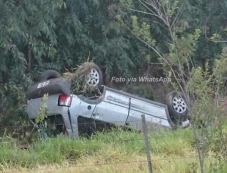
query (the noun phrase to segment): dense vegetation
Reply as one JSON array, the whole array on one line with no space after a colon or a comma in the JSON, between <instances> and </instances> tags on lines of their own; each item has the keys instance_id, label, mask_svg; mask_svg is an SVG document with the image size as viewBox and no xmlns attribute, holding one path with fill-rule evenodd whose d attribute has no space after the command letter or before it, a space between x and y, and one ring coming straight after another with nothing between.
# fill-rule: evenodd
<instances>
[{"instance_id":1,"label":"dense vegetation","mask_svg":"<svg viewBox=\"0 0 227 173\"><path fill-rule=\"evenodd\" d=\"M118 2L110 1L81 1L67 0L63 2L62 0L50 1L43 0L35 2L25 0L21 1L9 0L11 1L0 1L1 5L1 15L0 13L1 27L0 48L1 54L1 69L0 82L2 86L0 90L1 94L0 103L1 113L5 115L7 113L11 114L19 113L23 113L22 108L25 102L24 92L33 79L37 77L42 70L49 69L54 69L62 72L68 69L75 68L78 64L87 60L87 56L94 60L102 69L105 74L110 75L116 72L130 74L129 68L142 66L143 57L140 52L148 50L144 46L135 40L114 18L115 15L118 11Z\"/></svg>"},{"instance_id":2,"label":"dense vegetation","mask_svg":"<svg viewBox=\"0 0 227 173\"><path fill-rule=\"evenodd\" d=\"M41 71L48 69L55 69L62 73L75 67L88 59L92 60L101 67L105 77L105 83L109 82L111 76L135 76L139 74L154 75L169 75L186 91L195 96L192 100L196 103L189 111L207 126L212 123L212 128L202 128L194 130L194 139L191 130L151 134L151 149L155 159L170 160L172 167L166 164L155 163L154 167L161 172L192 172L195 168L198 172L198 163L195 157L195 152L202 153L200 160L201 173L203 166L213 170L209 172L216 172L221 169L226 172L226 127L219 115L224 115L223 111L210 100L210 92L220 93L220 89L218 84L227 71L227 10L227 2L223 0L216 1L202 0L162 0L158 1L152 0L43 0L37 1L21 0L0 0L0 89L0 131L4 130L4 126L16 127L18 123L23 123L26 116L24 110L26 102L25 93L28 87ZM28 150L24 151L17 148L14 141L5 137L1 138L0 151L0 168L5 169L9 166L24 167L31 167L46 163L59 163L68 162L72 159L79 159L79 165L91 159L94 163L100 161L105 164L110 160L119 161L126 160L130 162L133 154L138 160L144 159L144 145L140 135L136 133L113 132L107 135L99 135L90 140L83 140L79 141L59 139L44 143L40 142L36 143ZM136 83L125 87L130 91L145 96L153 97L143 84ZM193 154L193 161L189 164L185 164L188 152ZM102 171L113 171L115 167L108 166L104 169L96 168L96 172ZM145 170L144 164L137 163L136 172ZM174 156L179 156L182 160L184 167L179 167L179 160L175 161ZM129 167L135 168L133 162ZM120 140L130 138L124 142ZM156 74L150 74L151 70ZM197 151L194 145L197 144ZM205 114L206 119L202 118Z\"/></svg>"},{"instance_id":3,"label":"dense vegetation","mask_svg":"<svg viewBox=\"0 0 227 173\"><path fill-rule=\"evenodd\" d=\"M158 62L158 56L142 42L131 33L130 26L132 22L130 17L133 15L139 17L139 24L145 22L151 25L150 32L145 40L149 40L151 35L155 41L156 47L164 54L168 55L169 51L168 47L171 38L167 30L158 17L147 14L145 4L149 5L149 2L132 0L126 1L114 0L89 0L85 1L79 0L57 0L53 1L47 0L34 1L22 0L0 0L0 32L1 30L0 39L1 66L0 81L1 87L0 110L2 115L14 115L15 119L24 113L23 108L26 99L24 93L30 83L38 76L40 72L46 69L55 69L63 73L67 69L75 68L80 63L86 61L88 56L96 62L101 67L107 78L114 75L117 76L123 73L127 76L137 74L139 68L147 69L149 65L145 62ZM163 1L163 4L169 3L169 14L173 9L170 19L174 27L182 30L181 37L192 32L196 29L201 29L202 33L198 39L199 43L192 57L193 63L205 67L206 62L210 62L220 54L223 47L225 46L227 13L225 9L227 5L225 1L189 0L178 1L173 0L169 1ZM145 24L141 26L142 31L146 31L147 28ZM119 22L119 15L125 23ZM127 4L132 4L133 8L129 8Z\"/></svg>"}]
</instances>

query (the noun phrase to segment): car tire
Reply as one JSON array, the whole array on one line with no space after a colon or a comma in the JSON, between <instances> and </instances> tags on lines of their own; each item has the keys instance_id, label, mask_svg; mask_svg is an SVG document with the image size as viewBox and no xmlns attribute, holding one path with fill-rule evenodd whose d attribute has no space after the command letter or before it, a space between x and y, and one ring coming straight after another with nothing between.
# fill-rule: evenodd
<instances>
[{"instance_id":1,"label":"car tire","mask_svg":"<svg viewBox=\"0 0 227 173\"><path fill-rule=\"evenodd\" d=\"M168 94L167 95L165 99L165 104L167 105L169 113L170 119L176 128L177 125L178 126L183 126L183 123L188 121L188 110L185 97L179 92L175 91Z\"/></svg>"},{"instance_id":2,"label":"car tire","mask_svg":"<svg viewBox=\"0 0 227 173\"><path fill-rule=\"evenodd\" d=\"M103 84L103 75L101 69L94 63L92 63L91 70L87 76L86 79L87 80L86 83L89 89L98 89L96 88L100 89L102 84Z\"/></svg>"},{"instance_id":3,"label":"car tire","mask_svg":"<svg viewBox=\"0 0 227 173\"><path fill-rule=\"evenodd\" d=\"M28 90L26 92L26 97L28 100L38 98L43 97L44 94L48 93L49 95L54 94L65 93L63 94L70 95L71 93L71 88L70 90L71 84L71 82L66 79L62 78L51 79L50 81L46 81L36 82L29 86ZM46 85L40 87L40 83L46 83Z\"/></svg>"},{"instance_id":4,"label":"car tire","mask_svg":"<svg viewBox=\"0 0 227 173\"><path fill-rule=\"evenodd\" d=\"M51 79L57 78L61 77L61 74L55 70L47 70L43 72L42 72L38 78L37 78L36 82L40 82L45 81Z\"/></svg>"}]
</instances>

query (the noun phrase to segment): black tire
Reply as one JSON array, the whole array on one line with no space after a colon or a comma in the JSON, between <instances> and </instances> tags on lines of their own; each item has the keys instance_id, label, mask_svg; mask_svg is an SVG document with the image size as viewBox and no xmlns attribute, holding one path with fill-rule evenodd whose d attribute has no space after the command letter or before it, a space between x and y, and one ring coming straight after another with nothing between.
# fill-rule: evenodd
<instances>
[{"instance_id":1,"label":"black tire","mask_svg":"<svg viewBox=\"0 0 227 173\"><path fill-rule=\"evenodd\" d=\"M26 96L28 100L31 99L42 97L43 95L47 93L52 94L63 93L67 95L70 95L71 91L70 87L71 87L71 82L63 78L57 78L55 79L51 79L46 86L39 88L39 86L41 82L38 82L34 83L30 86L29 87L26 93Z\"/></svg>"},{"instance_id":2,"label":"black tire","mask_svg":"<svg viewBox=\"0 0 227 173\"><path fill-rule=\"evenodd\" d=\"M51 79L53 79L61 77L61 74L55 70L47 70L43 72L42 72L38 78L37 78L36 82L40 82L45 81Z\"/></svg>"},{"instance_id":3,"label":"black tire","mask_svg":"<svg viewBox=\"0 0 227 173\"><path fill-rule=\"evenodd\" d=\"M187 121L188 119L188 110L186 102L186 100L182 94L179 92L175 91L170 93L166 96L165 103L167 105L170 117L170 119L176 128L176 126L181 126L183 122Z\"/></svg>"},{"instance_id":4,"label":"black tire","mask_svg":"<svg viewBox=\"0 0 227 173\"><path fill-rule=\"evenodd\" d=\"M101 69L94 63L92 63L92 65L91 72L88 74L86 84L87 84L89 89L100 89L103 83L103 75Z\"/></svg>"}]
</instances>

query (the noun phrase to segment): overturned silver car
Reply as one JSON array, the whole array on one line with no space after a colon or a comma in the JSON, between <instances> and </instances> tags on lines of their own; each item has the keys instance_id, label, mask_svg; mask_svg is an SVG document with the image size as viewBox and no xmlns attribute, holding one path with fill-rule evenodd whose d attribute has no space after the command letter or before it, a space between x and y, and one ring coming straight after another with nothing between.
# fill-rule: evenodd
<instances>
[{"instance_id":1,"label":"overturned silver car","mask_svg":"<svg viewBox=\"0 0 227 173\"><path fill-rule=\"evenodd\" d=\"M65 133L71 137L78 137L86 132L89 135L99 128L104 128L108 125L115 125L140 131L142 128L141 114L145 114L146 121L153 126L157 125L169 128L182 127L186 127L190 124L188 119L187 112L188 112L186 103L182 95L178 92L171 92L166 97L166 101L164 104L143 98L121 91L100 85L100 72L95 65L88 76L87 84L93 87L99 85L99 89L101 94L97 97L91 98L85 95L72 93L71 85L70 81L60 76L58 72L51 70L44 71L40 76L38 80L30 86L27 92L27 114L32 123L36 124L35 120L39 114L40 108L42 104L42 99L44 94L48 94L47 104L47 120L49 126L54 127L55 134Z\"/></svg>"}]
</instances>

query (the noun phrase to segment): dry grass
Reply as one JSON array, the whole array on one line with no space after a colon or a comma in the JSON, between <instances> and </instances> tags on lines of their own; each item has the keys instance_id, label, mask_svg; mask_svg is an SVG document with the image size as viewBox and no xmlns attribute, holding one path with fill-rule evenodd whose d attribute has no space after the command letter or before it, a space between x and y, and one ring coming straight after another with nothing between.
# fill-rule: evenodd
<instances>
[{"instance_id":1,"label":"dry grass","mask_svg":"<svg viewBox=\"0 0 227 173\"><path fill-rule=\"evenodd\" d=\"M145 156L137 156L133 155L126 158L128 159L120 162L113 159L113 162L108 164L104 163L104 159L100 157L95 157L89 156L82 158L75 163L54 164L50 165L41 166L34 168L30 169L18 167L19 168L9 169L5 168L1 173L31 173L29 172L36 173L149 173L147 164ZM156 173L191 173L194 168L196 172L200 172L198 165L198 161L197 157L183 157L163 156L155 155L152 157L153 171Z\"/></svg>"},{"instance_id":2,"label":"dry grass","mask_svg":"<svg viewBox=\"0 0 227 173\"><path fill-rule=\"evenodd\" d=\"M94 92L92 91L99 91L98 88L94 87L89 87L87 84L87 78L88 76L95 64L92 62L84 62L76 68L71 71L73 72L66 71L68 72L63 73L63 77L68 80L71 81L71 88L73 93L89 93L87 94ZM98 93L100 92L96 92Z\"/></svg>"},{"instance_id":3,"label":"dry grass","mask_svg":"<svg viewBox=\"0 0 227 173\"><path fill-rule=\"evenodd\" d=\"M106 158L101 155L87 156L81 158L75 162L66 162L61 164L57 164L41 165L31 169L19 167L11 168L5 168L0 171L3 173L31 173L29 172L36 173L149 173L145 155L143 156L137 155L125 156L117 152L112 151L112 155L107 150L106 154L110 154L113 158L110 162L106 163ZM153 171L156 173L200 173L200 169L198 163L198 158L196 154L195 154L190 157L184 156L178 157L180 156L166 155L152 155L152 161ZM211 153L205 163L205 167L209 167L210 163L215 161Z\"/></svg>"},{"instance_id":4,"label":"dry grass","mask_svg":"<svg viewBox=\"0 0 227 173\"><path fill-rule=\"evenodd\" d=\"M66 72L63 74L64 78L71 80L78 80L81 76L88 75L92 68L94 64L93 62L85 62L83 63L73 70L76 70L73 72Z\"/></svg>"}]
</instances>

